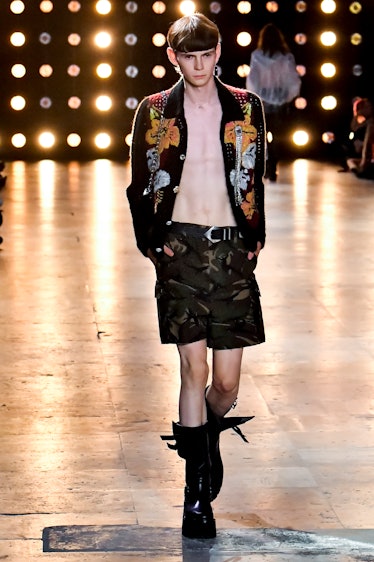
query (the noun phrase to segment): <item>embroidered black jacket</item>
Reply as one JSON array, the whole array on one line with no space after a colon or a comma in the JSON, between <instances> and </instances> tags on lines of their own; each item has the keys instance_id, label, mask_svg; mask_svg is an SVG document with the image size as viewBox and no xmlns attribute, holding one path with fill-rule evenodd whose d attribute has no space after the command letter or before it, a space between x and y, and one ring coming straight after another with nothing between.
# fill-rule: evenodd
<instances>
[{"instance_id":1,"label":"embroidered black jacket","mask_svg":"<svg viewBox=\"0 0 374 562\"><path fill-rule=\"evenodd\" d=\"M139 105L134 118L132 137L131 160L131 183L127 189L127 196L129 201L138 248L145 256L148 249L158 252L162 250L166 231L171 222L175 199L177 195L187 148L187 125L183 110L184 84L182 78L169 90L146 97ZM222 117L220 135L228 193L235 218L249 250L256 250L257 240L264 246L265 238L264 186L263 180L265 153L265 128L262 104L258 96L245 90L226 85L216 78L216 85L222 108Z\"/></svg>"}]
</instances>

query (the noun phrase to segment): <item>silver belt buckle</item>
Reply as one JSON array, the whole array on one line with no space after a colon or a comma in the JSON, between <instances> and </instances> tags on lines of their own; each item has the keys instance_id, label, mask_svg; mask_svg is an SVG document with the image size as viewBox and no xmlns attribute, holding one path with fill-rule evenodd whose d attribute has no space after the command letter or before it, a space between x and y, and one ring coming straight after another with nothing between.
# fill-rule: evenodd
<instances>
[{"instance_id":1,"label":"silver belt buckle","mask_svg":"<svg viewBox=\"0 0 374 562\"><path fill-rule=\"evenodd\" d=\"M219 239L213 239L212 236L213 231L217 229L216 228L215 226L211 226L204 234L204 235L211 243L215 243L219 242Z\"/></svg>"}]
</instances>

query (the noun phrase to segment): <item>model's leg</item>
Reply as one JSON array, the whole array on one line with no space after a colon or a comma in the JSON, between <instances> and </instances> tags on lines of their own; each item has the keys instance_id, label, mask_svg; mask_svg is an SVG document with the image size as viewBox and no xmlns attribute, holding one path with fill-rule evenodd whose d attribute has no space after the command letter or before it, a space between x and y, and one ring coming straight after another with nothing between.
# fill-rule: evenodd
<instances>
[{"instance_id":1,"label":"model's leg","mask_svg":"<svg viewBox=\"0 0 374 562\"><path fill-rule=\"evenodd\" d=\"M245 440L237 426L250 420L254 416L248 417L230 417L224 418L224 416L231 408L235 402L238 394L239 386L242 352L242 348L236 348L231 350L215 350L213 353L213 372L212 383L206 393L206 401L208 425L209 444L209 448L211 463L211 501L216 498L221 488L223 480L223 465L220 452L219 441L220 432L233 427L242 437Z\"/></svg>"},{"instance_id":2,"label":"model's leg","mask_svg":"<svg viewBox=\"0 0 374 562\"><path fill-rule=\"evenodd\" d=\"M204 391L207 383L209 371L207 360L207 347L206 340L201 340L193 343L178 346L178 350L180 355L180 363L181 383L179 407L180 424L187 427L196 427L206 423L206 413Z\"/></svg>"},{"instance_id":3,"label":"model's leg","mask_svg":"<svg viewBox=\"0 0 374 562\"><path fill-rule=\"evenodd\" d=\"M179 455L185 459L185 491L182 533L185 537L196 538L211 538L216 536L216 528L210 501L210 464L208 434L208 425L206 421L205 390L208 376L207 349L206 340L178 346L181 368L180 417L180 423L173 423L173 433L176 440L176 447Z\"/></svg>"},{"instance_id":4,"label":"model's leg","mask_svg":"<svg viewBox=\"0 0 374 562\"><path fill-rule=\"evenodd\" d=\"M242 347L237 349L219 350L213 350L213 366L212 383L207 393L207 398L210 406L216 415L223 416L228 412L237 397L239 388L240 374L243 351Z\"/></svg>"}]
</instances>

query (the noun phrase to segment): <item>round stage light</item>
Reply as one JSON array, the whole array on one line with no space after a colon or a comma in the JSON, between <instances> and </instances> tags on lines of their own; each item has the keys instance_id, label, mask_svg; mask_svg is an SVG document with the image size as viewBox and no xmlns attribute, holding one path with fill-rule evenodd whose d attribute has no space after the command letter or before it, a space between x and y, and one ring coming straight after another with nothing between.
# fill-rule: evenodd
<instances>
[{"instance_id":1,"label":"round stage light","mask_svg":"<svg viewBox=\"0 0 374 562\"><path fill-rule=\"evenodd\" d=\"M164 66L160 65L155 65L152 70L152 74L155 78L160 79L162 79L166 74L166 70Z\"/></svg>"},{"instance_id":2,"label":"round stage light","mask_svg":"<svg viewBox=\"0 0 374 562\"><path fill-rule=\"evenodd\" d=\"M251 9L251 3L248 1L240 1L237 6L237 9L240 14L246 14L250 13Z\"/></svg>"},{"instance_id":3,"label":"round stage light","mask_svg":"<svg viewBox=\"0 0 374 562\"><path fill-rule=\"evenodd\" d=\"M111 138L109 134L107 133L101 132L96 135L94 140L96 147L100 149L104 149L108 148L111 144Z\"/></svg>"},{"instance_id":4,"label":"round stage light","mask_svg":"<svg viewBox=\"0 0 374 562\"><path fill-rule=\"evenodd\" d=\"M70 11L74 13L78 12L81 8L81 5L79 1L73 0L69 2L68 7L69 11Z\"/></svg>"},{"instance_id":5,"label":"round stage light","mask_svg":"<svg viewBox=\"0 0 374 562\"><path fill-rule=\"evenodd\" d=\"M53 2L49 0L43 0L39 5L41 12L45 13L49 13L52 12L54 5L53 7Z\"/></svg>"},{"instance_id":6,"label":"round stage light","mask_svg":"<svg viewBox=\"0 0 374 562\"><path fill-rule=\"evenodd\" d=\"M25 76L26 74L26 68L23 64L17 63L12 66L11 71L12 76L13 76L16 78L21 78Z\"/></svg>"},{"instance_id":7,"label":"round stage light","mask_svg":"<svg viewBox=\"0 0 374 562\"><path fill-rule=\"evenodd\" d=\"M11 138L11 144L16 148L23 148L26 144L26 137L24 134L20 133L15 133Z\"/></svg>"},{"instance_id":8,"label":"round stage light","mask_svg":"<svg viewBox=\"0 0 374 562\"><path fill-rule=\"evenodd\" d=\"M25 5L23 1L19 0L15 0L11 2L10 7L11 12L15 14L21 14L25 9Z\"/></svg>"},{"instance_id":9,"label":"round stage light","mask_svg":"<svg viewBox=\"0 0 374 562\"><path fill-rule=\"evenodd\" d=\"M55 136L52 132L48 131L43 131L38 137L38 141L41 147L44 148L49 148L53 147L56 141Z\"/></svg>"},{"instance_id":10,"label":"round stage light","mask_svg":"<svg viewBox=\"0 0 374 562\"><path fill-rule=\"evenodd\" d=\"M159 15L164 13L166 10L166 6L164 2L162 1L155 1L152 7L154 13Z\"/></svg>"},{"instance_id":11,"label":"round stage light","mask_svg":"<svg viewBox=\"0 0 374 562\"><path fill-rule=\"evenodd\" d=\"M323 0L321 3L321 9L323 13L327 14L331 14L335 12L336 10L336 2L333 0Z\"/></svg>"},{"instance_id":12,"label":"round stage light","mask_svg":"<svg viewBox=\"0 0 374 562\"><path fill-rule=\"evenodd\" d=\"M251 37L250 33L249 33L245 31L241 31L237 36L237 43L242 47L246 47L250 45L252 41L252 37Z\"/></svg>"},{"instance_id":13,"label":"round stage light","mask_svg":"<svg viewBox=\"0 0 374 562\"><path fill-rule=\"evenodd\" d=\"M330 111L336 108L337 104L337 100L335 96L331 95L326 95L328 96L324 96L321 100L321 107L325 110Z\"/></svg>"},{"instance_id":14,"label":"round stage light","mask_svg":"<svg viewBox=\"0 0 374 562\"><path fill-rule=\"evenodd\" d=\"M209 6L210 12L213 14L217 14L221 12L222 8L222 6L220 2L211 2Z\"/></svg>"},{"instance_id":15,"label":"round stage light","mask_svg":"<svg viewBox=\"0 0 374 562\"><path fill-rule=\"evenodd\" d=\"M111 2L108 0L98 0L96 3L96 11L101 15L106 15L111 12Z\"/></svg>"},{"instance_id":16,"label":"round stage light","mask_svg":"<svg viewBox=\"0 0 374 562\"><path fill-rule=\"evenodd\" d=\"M101 111L109 111L112 107L112 99L107 95L101 95L96 98L95 104L98 110Z\"/></svg>"},{"instance_id":17,"label":"round stage light","mask_svg":"<svg viewBox=\"0 0 374 562\"><path fill-rule=\"evenodd\" d=\"M13 96L10 101L10 105L14 111L21 111L25 108L26 104L26 101L24 97L20 95L15 95L17 96Z\"/></svg>"},{"instance_id":18,"label":"round stage light","mask_svg":"<svg viewBox=\"0 0 374 562\"><path fill-rule=\"evenodd\" d=\"M166 42L166 38L164 34L162 33L157 33L153 35L152 39L152 43L157 47L162 47L164 46Z\"/></svg>"},{"instance_id":19,"label":"round stage light","mask_svg":"<svg viewBox=\"0 0 374 562\"><path fill-rule=\"evenodd\" d=\"M111 44L112 39L110 34L106 31L102 31L102 32L97 33L94 39L96 46L103 49L109 47Z\"/></svg>"},{"instance_id":20,"label":"round stage light","mask_svg":"<svg viewBox=\"0 0 374 562\"><path fill-rule=\"evenodd\" d=\"M321 66L321 74L326 78L330 78L336 75L336 66L332 63L326 62L328 63L323 63Z\"/></svg>"},{"instance_id":21,"label":"round stage light","mask_svg":"<svg viewBox=\"0 0 374 562\"><path fill-rule=\"evenodd\" d=\"M292 137L293 143L297 146L305 146L309 141L309 134L304 130L298 130L293 133Z\"/></svg>"},{"instance_id":22,"label":"round stage light","mask_svg":"<svg viewBox=\"0 0 374 562\"><path fill-rule=\"evenodd\" d=\"M250 70L250 68L248 64L242 64L237 68L237 72L238 76L242 78L246 78L249 74Z\"/></svg>"},{"instance_id":23,"label":"round stage light","mask_svg":"<svg viewBox=\"0 0 374 562\"><path fill-rule=\"evenodd\" d=\"M101 63L96 67L96 72L99 78L104 79L105 79L109 78L112 74L112 68L110 64L106 63Z\"/></svg>"},{"instance_id":24,"label":"round stage light","mask_svg":"<svg viewBox=\"0 0 374 562\"><path fill-rule=\"evenodd\" d=\"M81 143L81 138L79 134L75 133L70 133L67 137L67 143L69 146L74 148L79 146Z\"/></svg>"},{"instance_id":25,"label":"round stage light","mask_svg":"<svg viewBox=\"0 0 374 562\"><path fill-rule=\"evenodd\" d=\"M323 31L320 36L320 40L323 46L331 46L335 45L337 39L336 34L332 31Z\"/></svg>"},{"instance_id":26,"label":"round stage light","mask_svg":"<svg viewBox=\"0 0 374 562\"><path fill-rule=\"evenodd\" d=\"M78 109L81 105L81 100L79 97L75 96L71 96L68 100L68 105L70 109Z\"/></svg>"},{"instance_id":27,"label":"round stage light","mask_svg":"<svg viewBox=\"0 0 374 562\"><path fill-rule=\"evenodd\" d=\"M195 2L188 0L184 0L186 1L182 1L179 6L180 11L184 16L193 14L196 10L196 7Z\"/></svg>"},{"instance_id":28,"label":"round stage light","mask_svg":"<svg viewBox=\"0 0 374 562\"><path fill-rule=\"evenodd\" d=\"M26 41L26 37L25 37L24 33L20 32L17 31L17 32L12 33L10 37L10 43L15 47L20 47L24 45Z\"/></svg>"}]
</instances>

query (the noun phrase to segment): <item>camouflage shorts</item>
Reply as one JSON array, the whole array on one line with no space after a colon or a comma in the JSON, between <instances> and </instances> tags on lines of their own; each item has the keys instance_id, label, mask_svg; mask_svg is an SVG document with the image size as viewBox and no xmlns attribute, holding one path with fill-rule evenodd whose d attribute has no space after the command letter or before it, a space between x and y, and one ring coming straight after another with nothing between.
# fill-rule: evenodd
<instances>
[{"instance_id":1,"label":"camouflage shorts","mask_svg":"<svg viewBox=\"0 0 374 562\"><path fill-rule=\"evenodd\" d=\"M236 234L231 241L212 242L203 236L191 236L189 232L172 231L168 233L166 243L175 252L172 258L163 253L156 266L157 277L155 295L157 299L160 336L162 343L184 344L206 339L208 347L216 349L231 349L254 345L265 341L259 290L254 273L258 258L248 259L243 240Z\"/></svg>"}]
</instances>

